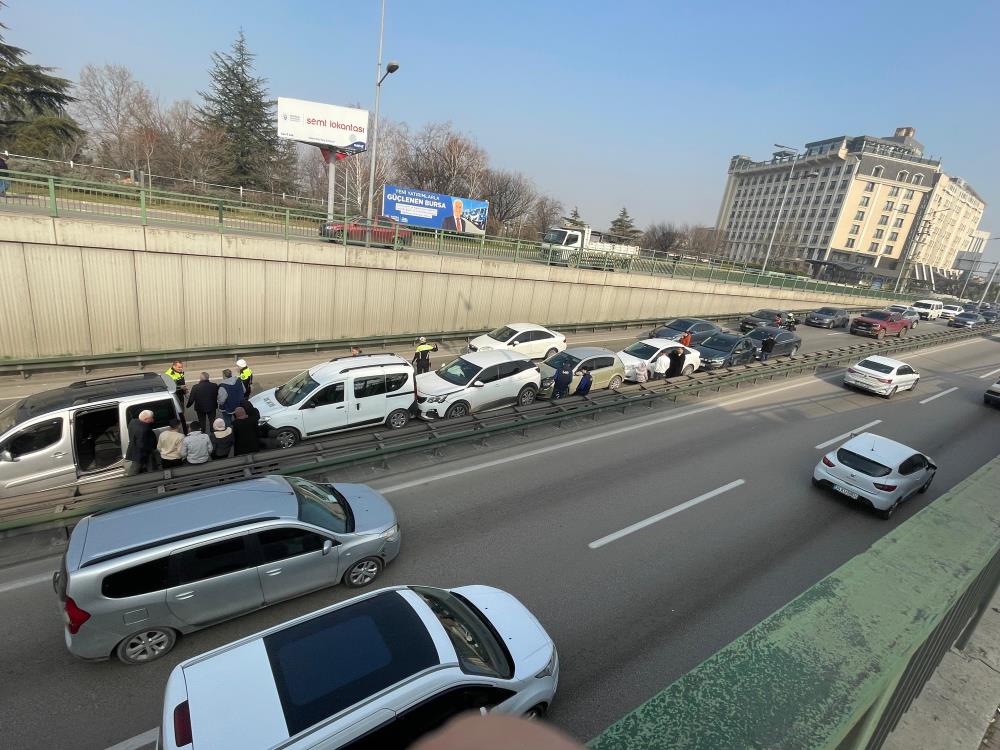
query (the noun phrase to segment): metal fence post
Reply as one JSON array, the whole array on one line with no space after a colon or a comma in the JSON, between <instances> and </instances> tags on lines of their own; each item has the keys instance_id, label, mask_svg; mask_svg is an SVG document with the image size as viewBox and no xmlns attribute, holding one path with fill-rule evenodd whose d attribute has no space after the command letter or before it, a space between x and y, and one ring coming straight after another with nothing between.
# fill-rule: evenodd
<instances>
[{"instance_id":1,"label":"metal fence post","mask_svg":"<svg viewBox=\"0 0 1000 750\"><path fill-rule=\"evenodd\" d=\"M444 234L442 230L434 230L437 238L437 254L443 254L443 234Z\"/></svg>"},{"instance_id":2,"label":"metal fence post","mask_svg":"<svg viewBox=\"0 0 1000 750\"><path fill-rule=\"evenodd\" d=\"M147 225L147 211L146 190L141 188L139 192L141 225Z\"/></svg>"},{"instance_id":3,"label":"metal fence post","mask_svg":"<svg viewBox=\"0 0 1000 750\"><path fill-rule=\"evenodd\" d=\"M48 178L49 210L50 216L54 217L58 217L58 209L55 190L55 182L54 178L50 177Z\"/></svg>"},{"instance_id":4,"label":"metal fence post","mask_svg":"<svg viewBox=\"0 0 1000 750\"><path fill-rule=\"evenodd\" d=\"M223 232L224 222L224 204L221 199L218 203L218 218L219 230L221 234Z\"/></svg>"},{"instance_id":5,"label":"metal fence post","mask_svg":"<svg viewBox=\"0 0 1000 750\"><path fill-rule=\"evenodd\" d=\"M518 262L520 249L521 245L521 241L519 237L516 243L514 257L513 259L515 263Z\"/></svg>"},{"instance_id":6,"label":"metal fence post","mask_svg":"<svg viewBox=\"0 0 1000 750\"><path fill-rule=\"evenodd\" d=\"M485 247L485 241L486 237L485 232L481 236L479 249L478 256L481 259L483 255Z\"/></svg>"},{"instance_id":7,"label":"metal fence post","mask_svg":"<svg viewBox=\"0 0 1000 750\"><path fill-rule=\"evenodd\" d=\"M283 235L286 242L289 238L290 208L286 208L284 214L284 220Z\"/></svg>"}]
</instances>

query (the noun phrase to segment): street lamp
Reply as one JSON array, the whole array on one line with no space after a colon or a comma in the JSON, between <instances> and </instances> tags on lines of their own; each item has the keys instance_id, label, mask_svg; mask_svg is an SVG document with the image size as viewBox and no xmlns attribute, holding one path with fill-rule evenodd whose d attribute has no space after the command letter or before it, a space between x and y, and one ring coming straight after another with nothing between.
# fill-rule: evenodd
<instances>
[{"instance_id":1,"label":"street lamp","mask_svg":"<svg viewBox=\"0 0 1000 750\"><path fill-rule=\"evenodd\" d=\"M381 74L385 11L385 0L382 0L378 60L376 75L376 101L372 134L372 142L369 181L368 196L367 218L370 224L373 214L373 200L377 154L377 141L380 105L380 99L381 85L385 78L399 69L399 62L391 61L387 64L385 73Z\"/></svg>"},{"instance_id":2,"label":"street lamp","mask_svg":"<svg viewBox=\"0 0 1000 750\"><path fill-rule=\"evenodd\" d=\"M780 144L773 145L793 154L792 163L785 189L778 207L778 211L763 263L760 272L761 276L765 273L783 211L794 173L798 149L791 147L784 146ZM805 176L818 176L819 172L810 172Z\"/></svg>"}]
</instances>

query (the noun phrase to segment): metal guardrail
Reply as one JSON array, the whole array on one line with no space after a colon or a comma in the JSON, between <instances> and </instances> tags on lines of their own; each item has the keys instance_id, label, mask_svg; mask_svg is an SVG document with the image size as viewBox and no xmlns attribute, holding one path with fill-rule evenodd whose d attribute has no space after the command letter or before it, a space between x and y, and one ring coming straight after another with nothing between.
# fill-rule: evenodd
<instances>
[{"instance_id":1,"label":"metal guardrail","mask_svg":"<svg viewBox=\"0 0 1000 750\"><path fill-rule=\"evenodd\" d=\"M676 399L769 379L794 375L856 361L862 355L874 352L886 354L925 347L943 341L955 341L1000 331L1000 324L988 328L940 331L915 337L898 338L890 341L866 340L833 349L734 368L624 387L618 391L604 391L581 398L570 398L554 402L539 402L527 407L513 407L484 414L436 422L414 422L402 429L358 433L328 440L304 443L290 449L262 451L252 455L212 462L205 466L77 485L63 489L38 492L0 500L0 531L57 521L64 522L94 512L126 506L166 494L193 490L271 473L301 474L359 463L383 462L393 455L438 448L454 442L486 438L490 435L520 430L577 417L594 416L602 412L652 404L659 399Z\"/></svg>"}]
</instances>

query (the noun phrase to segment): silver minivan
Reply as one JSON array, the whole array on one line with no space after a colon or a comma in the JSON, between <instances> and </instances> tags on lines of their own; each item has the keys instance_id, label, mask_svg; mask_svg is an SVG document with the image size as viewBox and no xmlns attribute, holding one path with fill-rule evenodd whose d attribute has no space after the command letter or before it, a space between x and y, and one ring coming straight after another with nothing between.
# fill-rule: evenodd
<instances>
[{"instance_id":1,"label":"silver minivan","mask_svg":"<svg viewBox=\"0 0 1000 750\"><path fill-rule=\"evenodd\" d=\"M124 455L127 449L129 421L148 408L154 415L154 431L158 432L179 416L175 383L168 377L153 373L139 373L78 381L68 386L33 394L0 411L0 498L73 485L79 482L96 481L124 475Z\"/></svg>"},{"instance_id":2,"label":"silver minivan","mask_svg":"<svg viewBox=\"0 0 1000 750\"><path fill-rule=\"evenodd\" d=\"M145 663L170 652L178 636L343 581L349 588L369 585L400 552L401 534L393 509L384 498L363 484L318 484L301 478L273 475L177 495L86 517L74 528L53 585L65 608L65 641L70 653L85 659L102 660L114 655L127 664Z\"/></svg>"}]
</instances>

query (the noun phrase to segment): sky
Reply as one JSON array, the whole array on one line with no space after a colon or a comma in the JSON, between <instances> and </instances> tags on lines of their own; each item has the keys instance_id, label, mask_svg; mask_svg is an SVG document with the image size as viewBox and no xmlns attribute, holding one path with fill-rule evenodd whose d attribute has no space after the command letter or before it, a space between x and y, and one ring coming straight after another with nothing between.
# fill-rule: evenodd
<instances>
[{"instance_id":1,"label":"sky","mask_svg":"<svg viewBox=\"0 0 1000 750\"><path fill-rule=\"evenodd\" d=\"M965 178L989 204L981 227L1000 237L1000 42L1000 3L995 0L803 3L762 0L715 2L556 0L386 1L384 60L399 60L400 70L383 84L382 116L418 128L425 123L448 121L484 146L494 166L520 171L595 227L603 230L624 205L641 228L656 220L714 226L732 154L768 159L775 143L794 145L840 135L891 135L896 126L914 126L928 156L941 158L947 173ZM380 0L208 1L156 3L115 0L8 0L0 13L9 42L29 50L31 62L51 66L74 81L85 64L126 64L166 104L206 89L212 51L228 49L241 27L272 95L373 108ZM1000 240L989 244L988 258L1000 259Z\"/></svg>"}]
</instances>

